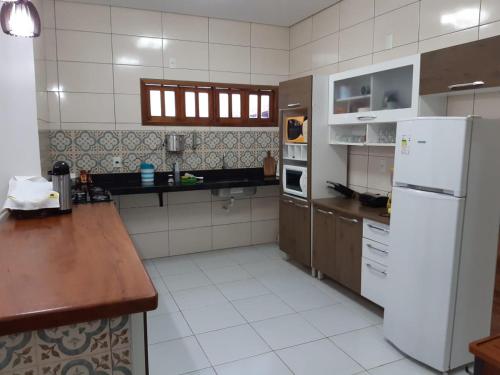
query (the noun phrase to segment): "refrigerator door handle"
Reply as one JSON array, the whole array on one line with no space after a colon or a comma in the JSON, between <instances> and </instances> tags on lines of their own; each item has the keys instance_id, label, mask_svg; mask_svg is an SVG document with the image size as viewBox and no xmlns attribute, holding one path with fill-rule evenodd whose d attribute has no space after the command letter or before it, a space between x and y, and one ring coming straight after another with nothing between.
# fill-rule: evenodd
<instances>
[{"instance_id":1,"label":"refrigerator door handle","mask_svg":"<svg viewBox=\"0 0 500 375\"><path fill-rule=\"evenodd\" d=\"M369 268L375 272L376 272L384 276L384 277L387 276L387 272L379 269L373 266L372 264L368 263L366 264L368 268Z\"/></svg>"},{"instance_id":2,"label":"refrigerator door handle","mask_svg":"<svg viewBox=\"0 0 500 375\"><path fill-rule=\"evenodd\" d=\"M372 229L373 229L384 232L385 233L389 233L390 231L386 229L382 228L376 226L371 224L366 224Z\"/></svg>"}]
</instances>

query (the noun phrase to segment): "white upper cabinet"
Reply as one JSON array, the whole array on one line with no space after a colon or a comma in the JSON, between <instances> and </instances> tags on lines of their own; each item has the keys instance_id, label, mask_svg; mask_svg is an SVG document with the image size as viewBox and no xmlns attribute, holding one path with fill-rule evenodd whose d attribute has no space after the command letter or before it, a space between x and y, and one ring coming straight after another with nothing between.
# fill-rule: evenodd
<instances>
[{"instance_id":1,"label":"white upper cabinet","mask_svg":"<svg viewBox=\"0 0 500 375\"><path fill-rule=\"evenodd\" d=\"M330 76L329 89L329 125L346 125L380 123L394 123L402 119L418 116L419 86L420 62L420 55L415 55L336 74ZM359 143L365 143L362 139Z\"/></svg>"}]
</instances>

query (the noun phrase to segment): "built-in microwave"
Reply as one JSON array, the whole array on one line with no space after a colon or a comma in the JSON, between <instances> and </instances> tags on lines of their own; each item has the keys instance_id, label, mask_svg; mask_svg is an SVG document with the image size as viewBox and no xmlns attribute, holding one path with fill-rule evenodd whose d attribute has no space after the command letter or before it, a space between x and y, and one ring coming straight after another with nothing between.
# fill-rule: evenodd
<instances>
[{"instance_id":1,"label":"built-in microwave","mask_svg":"<svg viewBox=\"0 0 500 375\"><path fill-rule=\"evenodd\" d=\"M283 191L288 194L295 195L300 197L307 198L307 167L298 166L292 165L283 165L283 174L282 178L283 184Z\"/></svg>"}]
</instances>

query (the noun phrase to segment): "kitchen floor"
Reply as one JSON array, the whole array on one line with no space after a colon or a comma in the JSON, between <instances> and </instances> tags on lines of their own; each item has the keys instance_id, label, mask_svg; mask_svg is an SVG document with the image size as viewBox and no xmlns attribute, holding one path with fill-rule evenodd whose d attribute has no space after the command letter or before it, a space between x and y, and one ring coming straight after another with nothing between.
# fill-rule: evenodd
<instances>
[{"instance_id":1,"label":"kitchen floor","mask_svg":"<svg viewBox=\"0 0 500 375\"><path fill-rule=\"evenodd\" d=\"M148 314L148 330L150 375L190 374L207 375L323 375L366 374L377 375L423 375L436 373L410 360L384 340L382 332L382 313L379 309L328 280L320 281L311 277L308 271L285 259L285 254L271 244L150 260L144 263L159 293L159 308ZM465 374L463 370L455 373Z\"/></svg>"}]
</instances>

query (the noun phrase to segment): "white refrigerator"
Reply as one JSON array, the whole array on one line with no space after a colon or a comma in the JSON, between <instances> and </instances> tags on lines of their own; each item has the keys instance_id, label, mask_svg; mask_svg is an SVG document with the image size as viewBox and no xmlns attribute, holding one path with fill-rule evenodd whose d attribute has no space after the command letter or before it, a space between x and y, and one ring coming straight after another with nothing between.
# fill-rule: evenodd
<instances>
[{"instance_id":1,"label":"white refrigerator","mask_svg":"<svg viewBox=\"0 0 500 375\"><path fill-rule=\"evenodd\" d=\"M471 341L489 336L494 286L500 210L500 121L489 121L476 118L440 117L427 117L398 122L397 128L393 196L393 206L391 218L390 255L388 260L387 293L384 320L384 336L402 351L417 360L443 372L465 365L474 360L467 347Z\"/></svg>"}]
</instances>

